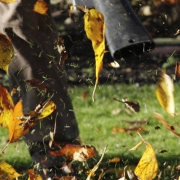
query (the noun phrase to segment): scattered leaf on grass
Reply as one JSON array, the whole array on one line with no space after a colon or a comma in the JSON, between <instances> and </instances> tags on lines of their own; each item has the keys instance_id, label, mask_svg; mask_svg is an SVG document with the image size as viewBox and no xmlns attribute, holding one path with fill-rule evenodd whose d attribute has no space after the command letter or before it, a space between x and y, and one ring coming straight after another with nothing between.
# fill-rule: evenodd
<instances>
[{"instance_id":1,"label":"scattered leaf on grass","mask_svg":"<svg viewBox=\"0 0 180 180\"><path fill-rule=\"evenodd\" d=\"M10 124L10 120L13 114L14 105L10 95L6 88L1 85L0 86L0 125L6 128L8 128L9 124Z\"/></svg>"},{"instance_id":2,"label":"scattered leaf on grass","mask_svg":"<svg viewBox=\"0 0 180 180\"><path fill-rule=\"evenodd\" d=\"M63 156L67 158L69 160L71 160L83 162L97 154L97 152L95 148L96 147L91 146L83 145L67 144L66 145L62 147L58 150L54 151L49 151L49 155L50 154L53 156Z\"/></svg>"},{"instance_id":3,"label":"scattered leaf on grass","mask_svg":"<svg viewBox=\"0 0 180 180\"><path fill-rule=\"evenodd\" d=\"M8 163L4 162L1 161L0 164L0 179L6 179L6 178L10 180L14 180L13 179L18 177L21 176L22 176L22 175L16 172L14 168L10 165Z\"/></svg>"},{"instance_id":4,"label":"scattered leaf on grass","mask_svg":"<svg viewBox=\"0 0 180 180\"><path fill-rule=\"evenodd\" d=\"M42 15L45 15L48 9L48 7L47 3L43 0L37 0L35 4L34 5L33 11L38 13Z\"/></svg>"},{"instance_id":5,"label":"scattered leaf on grass","mask_svg":"<svg viewBox=\"0 0 180 180\"><path fill-rule=\"evenodd\" d=\"M121 120L121 121L131 125L143 124L147 124L148 121L147 120L143 120L131 121Z\"/></svg>"},{"instance_id":6,"label":"scattered leaf on grass","mask_svg":"<svg viewBox=\"0 0 180 180\"><path fill-rule=\"evenodd\" d=\"M134 171L136 176L141 180L150 180L154 179L157 175L158 171L158 164L155 154L154 150L151 145L150 143L146 142L145 141L146 147L146 149L137 166Z\"/></svg>"},{"instance_id":7,"label":"scattered leaf on grass","mask_svg":"<svg viewBox=\"0 0 180 180\"><path fill-rule=\"evenodd\" d=\"M128 128L116 127L115 126L112 130L112 134L118 133L119 132L123 133L124 132L129 133L129 134L133 132L138 132L145 131L145 129L143 127L139 126L132 126Z\"/></svg>"},{"instance_id":8,"label":"scattered leaf on grass","mask_svg":"<svg viewBox=\"0 0 180 180\"><path fill-rule=\"evenodd\" d=\"M174 85L172 80L163 70L162 73L157 85L157 88L155 94L156 92L156 96L160 104L164 109L164 110L172 116L174 116L175 111L174 98L174 93L173 95L174 89Z\"/></svg>"},{"instance_id":9,"label":"scattered leaf on grass","mask_svg":"<svg viewBox=\"0 0 180 180\"><path fill-rule=\"evenodd\" d=\"M8 73L8 69L10 62L11 62L14 55L14 51L13 47L11 43L11 41L8 37L1 33L0 34L0 68L6 71L6 73Z\"/></svg>"},{"instance_id":10,"label":"scattered leaf on grass","mask_svg":"<svg viewBox=\"0 0 180 180\"><path fill-rule=\"evenodd\" d=\"M174 126L173 126L166 121L161 114L155 113L154 112L154 117L164 125L167 129L173 133L178 137L180 138L180 134L175 130Z\"/></svg>"},{"instance_id":11,"label":"scattered leaf on grass","mask_svg":"<svg viewBox=\"0 0 180 180\"><path fill-rule=\"evenodd\" d=\"M130 101L126 98L121 99L123 100L119 100L115 98L113 99L119 102L121 102L125 104L127 108L131 109L133 112L139 112L140 110L140 106L138 101Z\"/></svg>"}]
</instances>

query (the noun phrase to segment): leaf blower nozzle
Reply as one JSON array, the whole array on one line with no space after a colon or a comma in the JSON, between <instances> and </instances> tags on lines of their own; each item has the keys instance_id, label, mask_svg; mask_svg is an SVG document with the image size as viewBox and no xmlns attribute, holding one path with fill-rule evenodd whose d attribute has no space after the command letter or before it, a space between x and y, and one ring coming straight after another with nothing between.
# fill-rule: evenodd
<instances>
[{"instance_id":1,"label":"leaf blower nozzle","mask_svg":"<svg viewBox=\"0 0 180 180\"><path fill-rule=\"evenodd\" d=\"M97 10L98 10L104 15L106 26L106 39L108 47L112 57L116 59L125 58L130 57L136 55L140 55L145 52L147 52L151 50L155 47L155 45L152 39L149 34L136 15L134 11L128 1L129 0L93 0L94 6Z\"/></svg>"}]
</instances>

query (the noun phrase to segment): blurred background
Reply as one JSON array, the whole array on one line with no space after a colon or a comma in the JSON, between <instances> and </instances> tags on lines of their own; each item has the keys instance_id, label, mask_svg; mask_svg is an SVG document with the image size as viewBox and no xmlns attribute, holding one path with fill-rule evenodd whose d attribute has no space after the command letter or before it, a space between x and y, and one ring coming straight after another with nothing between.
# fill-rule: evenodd
<instances>
[{"instance_id":1,"label":"blurred background","mask_svg":"<svg viewBox=\"0 0 180 180\"><path fill-rule=\"evenodd\" d=\"M105 53L103 70L100 74L100 83L109 82L137 83L141 84L148 83L155 83L157 80L157 70L160 68L164 68L168 73L173 75L175 67L175 62L179 60L180 52L180 35L178 31L180 28L180 4L179 0L131 0L128 2L132 5L133 9L155 42L156 47L152 52L146 53L140 56L135 56L128 58L115 59L120 64L120 68L116 69L109 67L108 63L114 60L111 56L109 52ZM91 9L93 5L92 1L86 0L51 0L52 6L52 13L58 28L59 33L64 36L66 47L69 53L69 57L66 61L66 68L69 80L69 82L78 84L79 83L91 84L95 78L94 74L95 70L94 55L91 44L91 41L87 39L84 29L83 23L83 17L84 13L80 11L75 11L72 15L72 17L69 17L70 5L75 3L83 5L87 5Z\"/></svg>"}]
</instances>

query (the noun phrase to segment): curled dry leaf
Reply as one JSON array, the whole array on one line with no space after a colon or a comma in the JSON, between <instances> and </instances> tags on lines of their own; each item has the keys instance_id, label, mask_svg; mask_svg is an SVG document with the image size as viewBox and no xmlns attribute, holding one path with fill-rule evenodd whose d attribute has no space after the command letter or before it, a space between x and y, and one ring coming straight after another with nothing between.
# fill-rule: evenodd
<instances>
[{"instance_id":1,"label":"curled dry leaf","mask_svg":"<svg viewBox=\"0 0 180 180\"><path fill-rule=\"evenodd\" d=\"M166 121L161 114L155 113L154 112L154 117L160 122L170 131L176 135L176 136L180 138L180 134L175 130L174 126L173 126Z\"/></svg>"},{"instance_id":2,"label":"curled dry leaf","mask_svg":"<svg viewBox=\"0 0 180 180\"><path fill-rule=\"evenodd\" d=\"M50 154L54 156L63 156L67 158L69 160L71 160L83 162L97 154L97 152L95 148L96 147L91 146L81 145L69 144L67 144L64 146L59 150L55 151L49 151L49 155Z\"/></svg>"},{"instance_id":3,"label":"curled dry leaf","mask_svg":"<svg viewBox=\"0 0 180 180\"><path fill-rule=\"evenodd\" d=\"M1 180L4 179L13 180L13 179L18 177L21 176L22 176L22 175L16 172L16 171L12 166L5 162L0 162L0 178Z\"/></svg>"},{"instance_id":4,"label":"curled dry leaf","mask_svg":"<svg viewBox=\"0 0 180 180\"><path fill-rule=\"evenodd\" d=\"M42 179L40 175L35 173L33 169L29 169L28 172L29 177L28 180L42 180Z\"/></svg>"},{"instance_id":5,"label":"curled dry leaf","mask_svg":"<svg viewBox=\"0 0 180 180\"><path fill-rule=\"evenodd\" d=\"M8 128L10 121L11 118L13 114L14 105L10 95L6 88L1 85L0 86L0 125L4 127Z\"/></svg>"},{"instance_id":6,"label":"curled dry leaf","mask_svg":"<svg viewBox=\"0 0 180 180\"><path fill-rule=\"evenodd\" d=\"M113 99L119 102L121 102L125 104L127 108L131 109L133 112L139 112L140 110L140 106L138 101L130 101L126 98L121 99L123 100L119 100L115 98Z\"/></svg>"},{"instance_id":7,"label":"curled dry leaf","mask_svg":"<svg viewBox=\"0 0 180 180\"><path fill-rule=\"evenodd\" d=\"M174 116L175 111L174 96L173 91L174 93L174 87L172 79L163 71L162 72L162 73L157 85L157 88L155 94L156 92L156 96L160 104L164 109L164 110L172 116Z\"/></svg>"},{"instance_id":8,"label":"curled dry leaf","mask_svg":"<svg viewBox=\"0 0 180 180\"><path fill-rule=\"evenodd\" d=\"M149 142L145 142L146 146L146 149L137 166L138 167L136 167L134 172L137 177L141 180L150 180L154 179L157 175L158 171L158 164L155 154L154 150Z\"/></svg>"},{"instance_id":9,"label":"curled dry leaf","mask_svg":"<svg viewBox=\"0 0 180 180\"><path fill-rule=\"evenodd\" d=\"M12 3L17 1L15 0L0 0L0 2L7 4Z\"/></svg>"},{"instance_id":10,"label":"curled dry leaf","mask_svg":"<svg viewBox=\"0 0 180 180\"><path fill-rule=\"evenodd\" d=\"M37 0L35 4L34 5L33 11L43 15L45 15L48 9L48 7L47 3L43 0Z\"/></svg>"},{"instance_id":11,"label":"curled dry leaf","mask_svg":"<svg viewBox=\"0 0 180 180\"><path fill-rule=\"evenodd\" d=\"M1 33L0 34L0 68L6 71L6 73L8 73L8 69L10 62L11 62L14 55L14 51L13 47L11 43L11 41L8 37Z\"/></svg>"}]
</instances>

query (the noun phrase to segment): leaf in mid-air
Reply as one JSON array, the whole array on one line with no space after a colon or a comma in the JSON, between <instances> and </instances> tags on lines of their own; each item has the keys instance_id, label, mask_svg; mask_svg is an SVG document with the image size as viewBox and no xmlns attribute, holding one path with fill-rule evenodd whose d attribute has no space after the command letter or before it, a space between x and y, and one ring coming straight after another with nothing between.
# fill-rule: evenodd
<instances>
[{"instance_id":1,"label":"leaf in mid-air","mask_svg":"<svg viewBox=\"0 0 180 180\"><path fill-rule=\"evenodd\" d=\"M8 37L1 33L0 34L0 68L6 71L6 73L8 73L8 69L10 62L11 62L14 55L14 51L11 41Z\"/></svg>"},{"instance_id":2,"label":"leaf in mid-air","mask_svg":"<svg viewBox=\"0 0 180 180\"><path fill-rule=\"evenodd\" d=\"M43 0L37 0L35 4L34 5L33 11L38 13L42 15L45 15L48 9L48 7L47 3Z\"/></svg>"},{"instance_id":3,"label":"leaf in mid-air","mask_svg":"<svg viewBox=\"0 0 180 180\"><path fill-rule=\"evenodd\" d=\"M1 180L5 179L12 180L20 176L22 176L22 175L16 172L14 168L10 165L8 163L4 162L1 161L0 164L0 178Z\"/></svg>"},{"instance_id":4,"label":"leaf in mid-air","mask_svg":"<svg viewBox=\"0 0 180 180\"><path fill-rule=\"evenodd\" d=\"M161 76L158 82L156 92L155 91L156 95L156 96L160 104L164 109L164 110L172 116L174 116L175 112L174 93L173 95L174 89L174 85L172 79L164 72L162 72Z\"/></svg>"},{"instance_id":5,"label":"leaf in mid-air","mask_svg":"<svg viewBox=\"0 0 180 180\"><path fill-rule=\"evenodd\" d=\"M19 101L14 108L13 115L10 122L9 129L9 143L11 143L17 141L23 136L27 133L28 133L31 127L35 125L36 121L44 118L51 114L54 110L55 110L56 106L53 102L54 101L48 101L44 106L38 105L35 110L30 112L25 116L24 117L23 110L23 102L21 101Z\"/></svg>"},{"instance_id":6,"label":"leaf in mid-air","mask_svg":"<svg viewBox=\"0 0 180 180\"><path fill-rule=\"evenodd\" d=\"M94 89L92 96L93 102L94 100L94 96L97 84L98 84L99 76L99 74L102 68L103 64L103 59L105 51L105 24L104 17L102 13L94 9L90 9L92 10L86 10L86 12L84 16L84 28L86 32L87 37L92 41L92 44L95 55L96 69L96 81Z\"/></svg>"},{"instance_id":7,"label":"leaf in mid-air","mask_svg":"<svg viewBox=\"0 0 180 180\"><path fill-rule=\"evenodd\" d=\"M135 172L135 175L139 178L137 179L144 180L150 180L154 179L157 175L158 171L158 164L154 150L149 142L145 142L146 146L146 149L137 166L135 169L134 174Z\"/></svg>"},{"instance_id":8,"label":"leaf in mid-air","mask_svg":"<svg viewBox=\"0 0 180 180\"><path fill-rule=\"evenodd\" d=\"M14 105L10 95L6 88L1 85L0 86L0 125L7 128L9 125L10 120L13 114Z\"/></svg>"}]
</instances>

